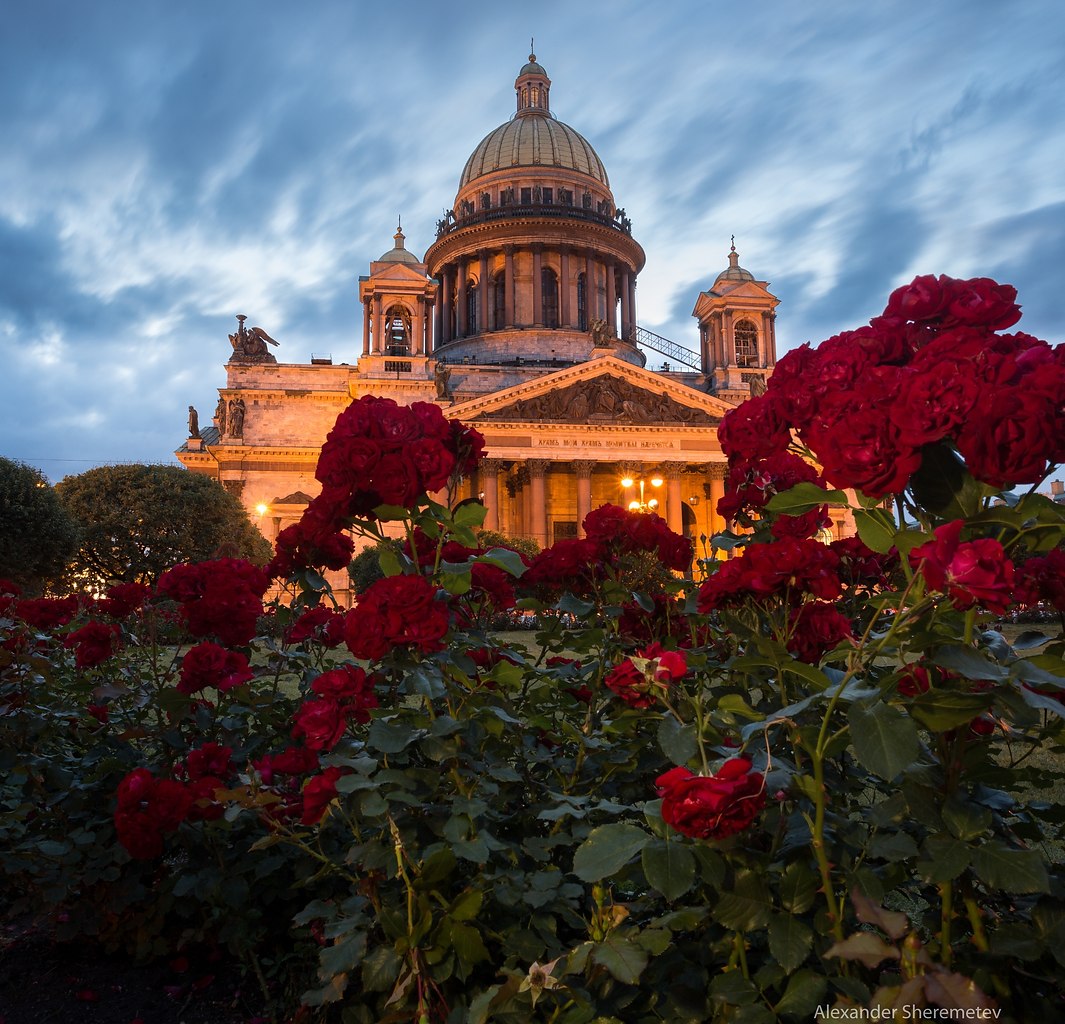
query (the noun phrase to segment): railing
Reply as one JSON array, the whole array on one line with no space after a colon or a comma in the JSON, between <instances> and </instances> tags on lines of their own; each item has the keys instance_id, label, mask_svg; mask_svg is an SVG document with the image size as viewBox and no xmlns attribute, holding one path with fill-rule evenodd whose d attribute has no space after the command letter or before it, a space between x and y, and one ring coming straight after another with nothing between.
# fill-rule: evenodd
<instances>
[{"instance_id":1,"label":"railing","mask_svg":"<svg viewBox=\"0 0 1065 1024\"><path fill-rule=\"evenodd\" d=\"M644 328L636 325L633 334L633 339L638 346L649 348L697 371L702 369L699 359L696 354L689 349Z\"/></svg>"},{"instance_id":2,"label":"railing","mask_svg":"<svg viewBox=\"0 0 1065 1024\"><path fill-rule=\"evenodd\" d=\"M437 240L458 229L467 226L532 216L588 221L609 227L631 236L631 221L625 216L609 215L579 206L555 203L541 204L511 204L476 210L467 214L452 214L437 223Z\"/></svg>"}]
</instances>

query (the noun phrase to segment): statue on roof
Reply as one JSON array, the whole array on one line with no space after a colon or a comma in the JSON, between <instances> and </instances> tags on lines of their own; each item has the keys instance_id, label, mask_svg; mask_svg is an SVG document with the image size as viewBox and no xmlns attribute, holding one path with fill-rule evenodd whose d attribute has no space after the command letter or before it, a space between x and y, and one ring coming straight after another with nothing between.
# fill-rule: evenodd
<instances>
[{"instance_id":1,"label":"statue on roof","mask_svg":"<svg viewBox=\"0 0 1065 1024\"><path fill-rule=\"evenodd\" d=\"M267 344L277 347L279 343L274 340L260 327L245 328L246 315L236 315L239 324L237 332L228 336L233 350L230 362L247 363L276 363L276 358L268 352Z\"/></svg>"},{"instance_id":2,"label":"statue on roof","mask_svg":"<svg viewBox=\"0 0 1065 1024\"><path fill-rule=\"evenodd\" d=\"M200 434L198 418L198 413L194 406L188 405L188 435L190 439L200 438Z\"/></svg>"}]
</instances>

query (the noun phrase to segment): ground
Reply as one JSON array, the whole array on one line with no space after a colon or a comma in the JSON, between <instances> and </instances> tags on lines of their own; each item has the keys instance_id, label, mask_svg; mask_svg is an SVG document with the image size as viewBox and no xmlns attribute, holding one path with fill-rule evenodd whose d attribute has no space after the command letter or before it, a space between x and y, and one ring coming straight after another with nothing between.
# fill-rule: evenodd
<instances>
[{"instance_id":1,"label":"ground","mask_svg":"<svg viewBox=\"0 0 1065 1024\"><path fill-rule=\"evenodd\" d=\"M239 969L227 963L187 964L179 960L149 965L133 965L126 957L105 955L89 941L64 946L54 943L46 932L22 925L5 926L0 934L0 1024L267 1024L269 1017L262 1014L262 1000L254 983L244 984Z\"/></svg>"}]
</instances>

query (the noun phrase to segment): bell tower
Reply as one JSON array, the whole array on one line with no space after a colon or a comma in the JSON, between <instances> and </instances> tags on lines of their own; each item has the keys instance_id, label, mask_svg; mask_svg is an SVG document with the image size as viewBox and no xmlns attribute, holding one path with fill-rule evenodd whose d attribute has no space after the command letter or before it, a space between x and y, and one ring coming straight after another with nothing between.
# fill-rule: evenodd
<instances>
[{"instance_id":1,"label":"bell tower","mask_svg":"<svg viewBox=\"0 0 1065 1024\"><path fill-rule=\"evenodd\" d=\"M711 288L700 293L692 315L698 320L702 371L710 381L712 393L730 402L737 402L763 391L776 361L775 328L775 309L780 300L768 291L767 282L756 280L751 272L741 267L733 238L728 267L719 274Z\"/></svg>"}]
</instances>

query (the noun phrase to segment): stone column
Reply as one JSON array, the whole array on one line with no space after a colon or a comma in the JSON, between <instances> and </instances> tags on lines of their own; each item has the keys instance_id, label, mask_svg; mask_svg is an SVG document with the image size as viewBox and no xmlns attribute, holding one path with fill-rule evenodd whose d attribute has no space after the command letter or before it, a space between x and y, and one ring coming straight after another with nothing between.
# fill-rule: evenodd
<instances>
[{"instance_id":1,"label":"stone column","mask_svg":"<svg viewBox=\"0 0 1065 1024\"><path fill-rule=\"evenodd\" d=\"M446 344L452 340L453 308L453 294L452 271L449 266L445 266L442 271L442 307L440 317L441 329L439 337L439 344Z\"/></svg>"},{"instance_id":2,"label":"stone column","mask_svg":"<svg viewBox=\"0 0 1065 1024\"><path fill-rule=\"evenodd\" d=\"M576 460L571 463L576 475L576 500L578 531L578 536L585 537L583 525L585 519L592 509L592 476L595 466L595 462L591 460Z\"/></svg>"},{"instance_id":3,"label":"stone column","mask_svg":"<svg viewBox=\"0 0 1065 1024\"><path fill-rule=\"evenodd\" d=\"M627 276L627 287L629 298L629 309L630 323L632 334L632 339L634 339L637 322L636 295L636 276L634 271L630 271Z\"/></svg>"},{"instance_id":4,"label":"stone column","mask_svg":"<svg viewBox=\"0 0 1065 1024\"><path fill-rule=\"evenodd\" d=\"M481 250L480 257L479 291L480 307L478 333L483 334L487 333L489 329L489 255L487 250Z\"/></svg>"},{"instance_id":5,"label":"stone column","mask_svg":"<svg viewBox=\"0 0 1065 1024\"><path fill-rule=\"evenodd\" d=\"M630 338L632 334L631 299L629 283L630 279L630 271L625 267L620 273L621 283L621 322L619 336L626 340Z\"/></svg>"},{"instance_id":6,"label":"stone column","mask_svg":"<svg viewBox=\"0 0 1065 1024\"><path fill-rule=\"evenodd\" d=\"M371 313L370 304L371 300L368 297L363 303L364 308L363 325L363 338L362 355L366 356L370 354L371 331Z\"/></svg>"},{"instance_id":7,"label":"stone column","mask_svg":"<svg viewBox=\"0 0 1065 1024\"><path fill-rule=\"evenodd\" d=\"M424 300L418 299L415 314L412 321L412 336L411 341L412 355L425 355L425 307Z\"/></svg>"},{"instance_id":8,"label":"stone column","mask_svg":"<svg viewBox=\"0 0 1065 1024\"><path fill-rule=\"evenodd\" d=\"M457 270L456 297L455 301L456 311L455 321L456 325L456 338L465 338L468 332L467 315L468 311L467 294L467 282L468 278L466 261L463 257L457 264Z\"/></svg>"},{"instance_id":9,"label":"stone column","mask_svg":"<svg viewBox=\"0 0 1065 1024\"><path fill-rule=\"evenodd\" d=\"M710 507L707 519L710 527L711 535L724 531L728 525L717 511L717 504L724 495L724 484L726 469L725 464L715 464L710 467L709 499Z\"/></svg>"},{"instance_id":10,"label":"stone column","mask_svg":"<svg viewBox=\"0 0 1065 1024\"><path fill-rule=\"evenodd\" d=\"M425 317L424 324L423 351L426 355L430 355L434 350L434 334L439 337L437 326L439 318L439 306L437 302L433 301L427 303L432 311Z\"/></svg>"},{"instance_id":11,"label":"stone column","mask_svg":"<svg viewBox=\"0 0 1065 1024\"><path fill-rule=\"evenodd\" d=\"M542 244L534 243L532 247L533 305L533 326L543 327L542 261Z\"/></svg>"},{"instance_id":12,"label":"stone column","mask_svg":"<svg viewBox=\"0 0 1065 1024\"><path fill-rule=\"evenodd\" d=\"M504 297L506 326L512 329L515 325L514 279L514 245L504 246L505 268L504 272L505 278L505 293Z\"/></svg>"},{"instance_id":13,"label":"stone column","mask_svg":"<svg viewBox=\"0 0 1065 1024\"><path fill-rule=\"evenodd\" d=\"M667 486L666 491L666 513L665 518L668 526L675 533L684 535L683 518L683 499L681 487L681 480L682 466L675 464L667 466L666 471Z\"/></svg>"},{"instance_id":14,"label":"stone column","mask_svg":"<svg viewBox=\"0 0 1065 1024\"><path fill-rule=\"evenodd\" d=\"M381 294L374 295L374 311L373 342L372 349L375 354L384 354L385 349L384 342L384 325L383 302Z\"/></svg>"},{"instance_id":15,"label":"stone column","mask_svg":"<svg viewBox=\"0 0 1065 1024\"><path fill-rule=\"evenodd\" d=\"M486 510L484 530L500 530L499 513L500 502L499 491L499 474L502 467L501 461L496 459L482 459L478 465L480 483L484 496L482 500Z\"/></svg>"},{"instance_id":16,"label":"stone column","mask_svg":"<svg viewBox=\"0 0 1065 1024\"><path fill-rule=\"evenodd\" d=\"M589 330L593 321L599 317L596 280L591 250L586 253L585 262L585 310Z\"/></svg>"},{"instance_id":17,"label":"stone column","mask_svg":"<svg viewBox=\"0 0 1065 1024\"><path fill-rule=\"evenodd\" d=\"M608 329L612 328L615 334L617 333L617 300L614 262L610 261L604 264L606 280L606 305L607 313L606 318Z\"/></svg>"},{"instance_id":18,"label":"stone column","mask_svg":"<svg viewBox=\"0 0 1065 1024\"><path fill-rule=\"evenodd\" d=\"M571 313L571 296L569 258L569 250L566 246L560 250L559 310L560 326L564 329L572 328Z\"/></svg>"},{"instance_id":19,"label":"stone column","mask_svg":"<svg viewBox=\"0 0 1065 1024\"><path fill-rule=\"evenodd\" d=\"M550 464L548 460L538 459L532 459L525 462L530 474L529 498L530 502L530 531L534 540L543 547L548 546L545 483L545 475Z\"/></svg>"}]
</instances>

